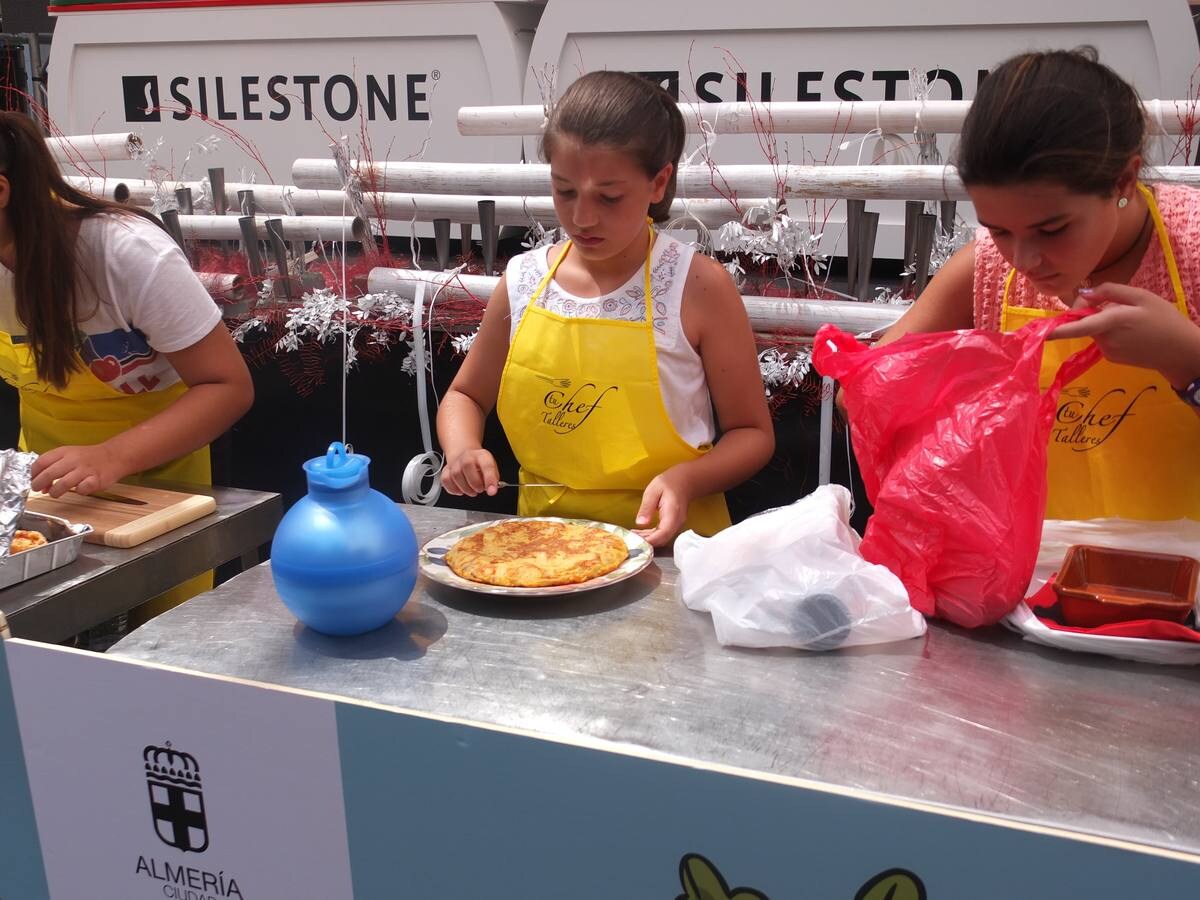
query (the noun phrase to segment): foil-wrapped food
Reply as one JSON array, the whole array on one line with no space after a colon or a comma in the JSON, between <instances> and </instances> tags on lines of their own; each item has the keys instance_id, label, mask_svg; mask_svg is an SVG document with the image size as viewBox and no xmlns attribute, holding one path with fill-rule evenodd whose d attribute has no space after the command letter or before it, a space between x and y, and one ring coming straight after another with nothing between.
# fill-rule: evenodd
<instances>
[{"instance_id":1,"label":"foil-wrapped food","mask_svg":"<svg viewBox=\"0 0 1200 900\"><path fill-rule=\"evenodd\" d=\"M26 512L25 506L31 485L31 470L37 454L10 449L0 451L0 590L71 563L78 557L84 536L93 529L88 524L74 524L56 516Z\"/></svg>"},{"instance_id":2,"label":"foil-wrapped food","mask_svg":"<svg viewBox=\"0 0 1200 900\"><path fill-rule=\"evenodd\" d=\"M0 557L8 557L13 541L19 529L20 520L24 512L32 478L31 470L38 454L11 449L0 451ZM28 549L30 545L26 544L23 549Z\"/></svg>"}]
</instances>

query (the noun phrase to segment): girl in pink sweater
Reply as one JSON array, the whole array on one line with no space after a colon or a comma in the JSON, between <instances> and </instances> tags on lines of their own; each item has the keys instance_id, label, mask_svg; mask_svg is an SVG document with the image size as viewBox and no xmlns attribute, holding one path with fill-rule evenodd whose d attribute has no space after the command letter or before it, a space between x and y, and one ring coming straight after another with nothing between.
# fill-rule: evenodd
<instances>
[{"instance_id":1,"label":"girl in pink sweater","mask_svg":"<svg viewBox=\"0 0 1200 900\"><path fill-rule=\"evenodd\" d=\"M1094 339L1105 359L1066 388L1060 400L1049 449L1049 517L1074 519L1111 516L1142 519L1200 518L1200 325L1200 190L1164 185L1151 189L1139 182L1146 128L1141 104L1133 88L1098 60L1093 49L1022 54L1003 63L984 80L963 126L956 164L982 224L974 242L951 258L882 342L894 341L906 333L972 328L1011 331L1036 318L1056 315L1074 305L1100 307L1091 317L1059 327L1045 350L1041 377L1046 385L1064 358Z\"/></svg>"}]
</instances>

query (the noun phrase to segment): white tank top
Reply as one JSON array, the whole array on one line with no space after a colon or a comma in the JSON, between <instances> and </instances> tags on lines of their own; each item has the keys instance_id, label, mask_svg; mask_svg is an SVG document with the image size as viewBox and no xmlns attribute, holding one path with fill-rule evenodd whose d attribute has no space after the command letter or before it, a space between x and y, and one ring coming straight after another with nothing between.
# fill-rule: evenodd
<instances>
[{"instance_id":1,"label":"white tank top","mask_svg":"<svg viewBox=\"0 0 1200 900\"><path fill-rule=\"evenodd\" d=\"M667 414L682 439L695 447L711 444L716 436L711 400L700 357L684 335L680 314L682 295L695 249L659 232L653 248L651 259L651 286L654 314L653 328L660 386ZM611 293L591 298L578 297L565 291L554 280L549 283L537 302L542 308L567 318L598 318L641 322L645 320L644 269L640 265L627 282ZM510 344L532 295L549 270L549 245L512 257L506 268L510 310Z\"/></svg>"}]
</instances>

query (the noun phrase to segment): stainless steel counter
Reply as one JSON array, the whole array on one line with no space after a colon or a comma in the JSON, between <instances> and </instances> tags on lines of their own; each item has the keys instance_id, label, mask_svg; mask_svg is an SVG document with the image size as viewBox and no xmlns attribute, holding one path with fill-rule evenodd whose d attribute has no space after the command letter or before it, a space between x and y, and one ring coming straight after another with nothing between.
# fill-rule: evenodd
<instances>
[{"instance_id":1,"label":"stainless steel counter","mask_svg":"<svg viewBox=\"0 0 1200 900\"><path fill-rule=\"evenodd\" d=\"M256 563L258 546L269 542L283 513L279 494L220 487L205 489L188 486L189 491L209 493L217 500L217 511L133 548L120 549L84 543L78 558L72 563L0 591L0 610L7 618L14 637L51 642L63 640L125 612L175 586L232 559L252 554L251 564Z\"/></svg>"},{"instance_id":2,"label":"stainless steel counter","mask_svg":"<svg viewBox=\"0 0 1200 900\"><path fill-rule=\"evenodd\" d=\"M298 625L277 598L265 563L143 626L109 651L118 655L560 736L585 735L763 772L792 776L1200 853L1200 674L1190 669L1159 668L1036 647L999 628L971 633L934 622L922 640L822 654L726 649L717 644L709 617L687 610L672 594L677 571L668 557L629 582L590 593L520 604L421 582L394 624L360 638L327 638ZM488 516L453 510L405 507L421 540Z\"/></svg>"}]
</instances>

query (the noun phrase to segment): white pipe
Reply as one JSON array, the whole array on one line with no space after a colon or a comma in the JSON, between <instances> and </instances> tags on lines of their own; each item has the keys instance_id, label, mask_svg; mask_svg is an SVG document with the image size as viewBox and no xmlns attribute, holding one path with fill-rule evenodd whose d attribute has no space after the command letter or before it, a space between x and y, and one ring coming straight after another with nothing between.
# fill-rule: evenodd
<instances>
[{"instance_id":1,"label":"white pipe","mask_svg":"<svg viewBox=\"0 0 1200 900\"><path fill-rule=\"evenodd\" d=\"M492 197L443 194L387 193L364 193L364 204L369 214L380 210L389 224L389 234L403 235L405 226L415 217L418 222L429 222L436 218L448 218L454 223L476 223L478 219L478 200L489 199L496 201L496 224L501 225L527 226L533 221L549 227L558 224L551 197ZM278 185L226 184L226 192L230 210L238 208L237 190L253 189L256 206L260 212L279 214L285 211L283 200L286 193L298 214L340 215L344 207L344 193L340 190L311 190ZM109 199L119 196L136 206L152 208L157 197L166 204L174 204L174 189L189 186L198 197L200 182L164 182L161 188L150 180L65 176L67 181L81 190ZM706 226L717 227L740 218L745 210L769 203L766 199L739 199L737 208L725 199L676 200L671 207L672 219L686 220L690 212Z\"/></svg>"},{"instance_id":2,"label":"white pipe","mask_svg":"<svg viewBox=\"0 0 1200 900\"><path fill-rule=\"evenodd\" d=\"M954 168L941 166L814 166L726 165L711 169L706 165L693 165L680 168L677 188L680 195L700 199L719 199L729 192L747 196L776 196L782 187L783 196L878 199L967 199ZM482 164L405 162L365 163L377 179L386 180L390 185L421 193L541 196L550 192L549 166L544 164ZM321 159L298 159L293 165L293 182L307 188L327 188L341 185L334 162Z\"/></svg>"},{"instance_id":3,"label":"white pipe","mask_svg":"<svg viewBox=\"0 0 1200 900\"><path fill-rule=\"evenodd\" d=\"M878 128L887 133L912 134L919 122L922 129L940 133L959 133L971 101L932 100L924 102L908 101L863 101L771 102L679 103L688 132L699 133L701 120L719 134L755 133L761 130L777 134L862 134ZM545 123L545 108L541 105L461 107L458 114L458 126L460 134L484 136L541 134ZM1143 103L1152 133L1178 135L1189 131L1187 123L1195 120L1198 104L1193 100L1148 100Z\"/></svg>"},{"instance_id":4,"label":"white pipe","mask_svg":"<svg viewBox=\"0 0 1200 900\"><path fill-rule=\"evenodd\" d=\"M55 160L60 163L95 162L126 160L134 158L142 147L142 139L131 132L88 135L50 137L46 139L47 146Z\"/></svg>"},{"instance_id":5,"label":"white pipe","mask_svg":"<svg viewBox=\"0 0 1200 900\"><path fill-rule=\"evenodd\" d=\"M246 299L246 277L241 274L197 271L199 279L208 292L214 299L229 302L236 302Z\"/></svg>"},{"instance_id":6,"label":"white pipe","mask_svg":"<svg viewBox=\"0 0 1200 900\"><path fill-rule=\"evenodd\" d=\"M774 196L828 199L907 200L969 200L953 165L810 166L757 164L710 167L706 165L682 166L678 178L678 194L691 198L719 199L732 192L740 196ZM377 178L418 193L516 195L535 196L547 194L550 189L549 166L544 164L486 164L403 162L362 163ZM297 159L292 167L295 184L314 189L341 185L334 162L321 159ZM1144 180L1200 185L1200 166L1170 166L1146 169Z\"/></svg>"},{"instance_id":7,"label":"white pipe","mask_svg":"<svg viewBox=\"0 0 1200 900\"><path fill-rule=\"evenodd\" d=\"M191 187L194 196L199 196L201 182L165 181L160 186L151 180L144 179L71 175L64 174L63 178L67 183L80 190L101 198L112 200L124 198L120 201L147 208L153 206L155 199L161 194L162 200L171 205L175 206L174 190L178 187ZM236 202L232 205L236 208Z\"/></svg>"},{"instance_id":8,"label":"white pipe","mask_svg":"<svg viewBox=\"0 0 1200 900\"><path fill-rule=\"evenodd\" d=\"M680 167L677 192L689 198L720 199L731 191L740 196L777 196L782 185L783 196L880 199L966 199L954 168L941 166L775 166L763 165L726 165L711 169L707 164ZM545 196L551 191L548 164L486 164L407 162L361 163L375 178L416 193ZM321 159L298 159L293 165L293 182L305 188L326 188L340 186L340 179L333 161Z\"/></svg>"},{"instance_id":9,"label":"white pipe","mask_svg":"<svg viewBox=\"0 0 1200 900\"><path fill-rule=\"evenodd\" d=\"M269 218L281 219L284 238L288 240L359 241L371 233L367 224L350 216L277 216L261 215L256 217L260 237L265 240L267 236L265 221ZM185 239L230 240L240 240L242 236L238 217L234 215L219 216L211 215L180 215L179 222Z\"/></svg>"},{"instance_id":10,"label":"white pipe","mask_svg":"<svg viewBox=\"0 0 1200 900\"><path fill-rule=\"evenodd\" d=\"M258 184L252 183L226 183L226 196L228 208L233 211L239 208L238 192L242 190L252 190L257 210L274 214L286 214L288 210L285 196L297 214L337 215L353 215L353 210L342 190L328 191L302 190L289 185Z\"/></svg>"},{"instance_id":11,"label":"white pipe","mask_svg":"<svg viewBox=\"0 0 1200 900\"><path fill-rule=\"evenodd\" d=\"M288 208L284 201L285 196L290 200L295 211L300 214L342 215L346 195L340 190L304 190L286 185L226 182L225 188L227 209L233 214L240 208L239 190L252 190L257 211L275 214L287 214ZM201 196L203 185L201 181L185 181L165 180L160 185L149 179L63 175L66 181L81 190L106 199L125 197L123 201L139 206L151 207L157 199L166 205L175 206L174 190L189 187L197 200Z\"/></svg>"},{"instance_id":12,"label":"white pipe","mask_svg":"<svg viewBox=\"0 0 1200 900\"><path fill-rule=\"evenodd\" d=\"M497 225L527 226L534 222L550 227L558 224L552 198L544 196L517 197L509 196L463 196L452 194L414 194L390 193L364 194L364 205L369 213L381 212L384 219L403 227L414 218L418 221L427 222L443 217L454 223L475 223L479 222L478 201L486 199L496 201L495 221ZM671 206L672 219L686 219L690 213L708 227L717 227L740 218L746 209L767 204L766 199L739 199L737 208L726 199L699 199L684 201L677 199ZM390 234L404 234L389 226Z\"/></svg>"},{"instance_id":13,"label":"white pipe","mask_svg":"<svg viewBox=\"0 0 1200 900\"><path fill-rule=\"evenodd\" d=\"M906 308L901 306L848 301L808 300L744 296L743 300L754 331L764 332L783 329L802 335L812 336L822 324L831 323L854 334L882 329L896 321ZM410 298L415 296L417 283L425 283L443 291L442 297L457 299L472 297L486 303L500 278L495 277L382 267L376 267L368 274L368 292L375 293L388 291Z\"/></svg>"}]
</instances>

